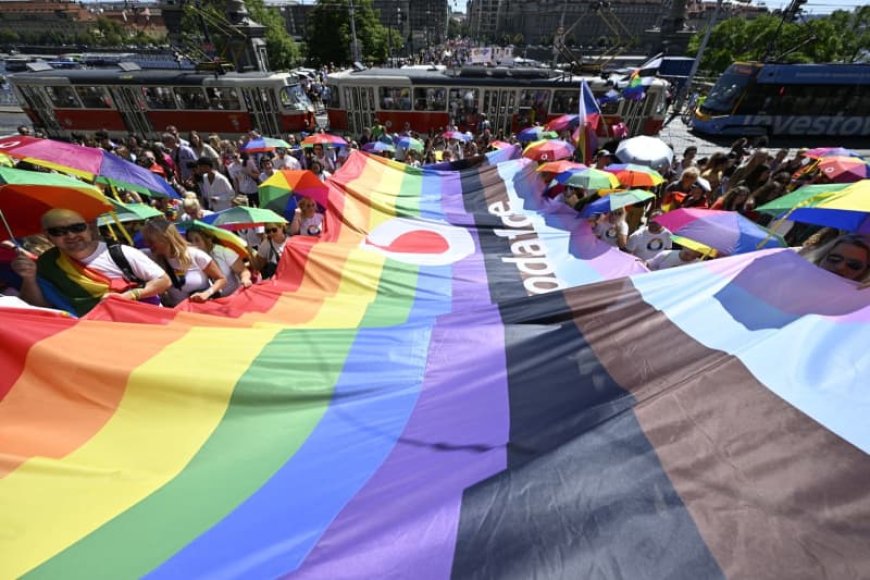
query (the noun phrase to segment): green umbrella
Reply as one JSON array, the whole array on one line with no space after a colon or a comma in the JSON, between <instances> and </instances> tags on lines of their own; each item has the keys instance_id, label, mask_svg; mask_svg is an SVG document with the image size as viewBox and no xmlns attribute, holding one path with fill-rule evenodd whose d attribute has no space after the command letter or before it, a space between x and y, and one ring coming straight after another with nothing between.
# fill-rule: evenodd
<instances>
[{"instance_id":1,"label":"green umbrella","mask_svg":"<svg viewBox=\"0 0 870 580\"><path fill-rule=\"evenodd\" d=\"M757 211L778 215L800 207L806 207L814 205L815 202L820 202L852 184L846 183L834 183L830 184L822 184L808 185L801 187L790 193L774 200L758 208Z\"/></svg>"},{"instance_id":2,"label":"green umbrella","mask_svg":"<svg viewBox=\"0 0 870 580\"><path fill-rule=\"evenodd\" d=\"M109 213L105 213L98 217L97 222L99 226L111 225L117 221L121 222L142 221L156 217L160 217L164 214L156 209L146 204L140 203L126 203L120 202L111 198L106 199L112 204L117 220Z\"/></svg>"},{"instance_id":3,"label":"green umbrella","mask_svg":"<svg viewBox=\"0 0 870 580\"><path fill-rule=\"evenodd\" d=\"M614 189L620 187L619 179L612 173L591 168L574 173L565 183L566 186L578 187L590 190L595 190Z\"/></svg>"},{"instance_id":4,"label":"green umbrella","mask_svg":"<svg viewBox=\"0 0 870 580\"><path fill-rule=\"evenodd\" d=\"M647 201L656 197L653 193L643 190L636 189L632 190L614 192L586 205L581 213L581 217L586 217L598 214L607 213L623 207Z\"/></svg>"},{"instance_id":5,"label":"green umbrella","mask_svg":"<svg viewBox=\"0 0 870 580\"><path fill-rule=\"evenodd\" d=\"M270 209L258 208L243 206L228 209L205 216L201 221L208 224L230 230L248 229L260 225L270 223L287 223L286 219Z\"/></svg>"}]
</instances>

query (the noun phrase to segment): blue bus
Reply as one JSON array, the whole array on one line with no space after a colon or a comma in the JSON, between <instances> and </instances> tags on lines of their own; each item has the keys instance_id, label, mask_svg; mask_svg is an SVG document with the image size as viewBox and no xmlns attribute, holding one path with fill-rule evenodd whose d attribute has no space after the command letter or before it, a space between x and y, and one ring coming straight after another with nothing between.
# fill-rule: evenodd
<instances>
[{"instance_id":1,"label":"blue bus","mask_svg":"<svg viewBox=\"0 0 870 580\"><path fill-rule=\"evenodd\" d=\"M729 67L716 83L707 97L692 115L692 129L700 133L716 135L751 136L765 135L870 136L870 64L782 64L736 63Z\"/></svg>"}]
</instances>

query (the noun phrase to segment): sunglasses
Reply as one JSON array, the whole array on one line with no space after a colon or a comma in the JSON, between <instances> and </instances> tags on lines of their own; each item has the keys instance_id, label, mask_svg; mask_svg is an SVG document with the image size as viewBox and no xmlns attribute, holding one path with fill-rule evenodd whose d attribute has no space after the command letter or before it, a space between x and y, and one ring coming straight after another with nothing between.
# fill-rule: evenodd
<instances>
[{"instance_id":1,"label":"sunglasses","mask_svg":"<svg viewBox=\"0 0 870 580\"><path fill-rule=\"evenodd\" d=\"M49 227L45 229L50 237L62 237L68 233L79 234L83 233L88 229L88 225L82 222L65 226Z\"/></svg>"},{"instance_id":2,"label":"sunglasses","mask_svg":"<svg viewBox=\"0 0 870 580\"><path fill-rule=\"evenodd\" d=\"M856 272L861 272L867 268L867 264L857 259L847 259L842 255L834 253L835 254L828 254L825 259L830 265L837 265L844 264L849 269Z\"/></svg>"},{"instance_id":3,"label":"sunglasses","mask_svg":"<svg viewBox=\"0 0 870 580\"><path fill-rule=\"evenodd\" d=\"M281 229L279 228L266 228L265 231L267 233L274 233L279 231Z\"/></svg>"}]
</instances>

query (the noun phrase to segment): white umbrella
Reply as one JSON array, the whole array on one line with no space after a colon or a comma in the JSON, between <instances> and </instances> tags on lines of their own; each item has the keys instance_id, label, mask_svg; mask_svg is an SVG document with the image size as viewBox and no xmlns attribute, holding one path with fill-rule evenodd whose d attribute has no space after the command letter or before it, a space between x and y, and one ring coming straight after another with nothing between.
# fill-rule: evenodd
<instances>
[{"instance_id":1,"label":"white umbrella","mask_svg":"<svg viewBox=\"0 0 870 580\"><path fill-rule=\"evenodd\" d=\"M673 150L666 144L658 138L646 136L637 136L620 142L616 151L616 155L623 163L634 163L648 166L654 169L663 168L669 166L673 159Z\"/></svg>"}]
</instances>

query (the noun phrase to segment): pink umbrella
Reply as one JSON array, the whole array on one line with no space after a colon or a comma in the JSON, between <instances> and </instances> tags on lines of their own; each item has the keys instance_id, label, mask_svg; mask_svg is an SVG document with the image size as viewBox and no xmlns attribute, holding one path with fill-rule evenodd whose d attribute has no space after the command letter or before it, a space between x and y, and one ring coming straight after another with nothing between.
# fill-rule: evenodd
<instances>
[{"instance_id":1,"label":"pink umbrella","mask_svg":"<svg viewBox=\"0 0 870 580\"><path fill-rule=\"evenodd\" d=\"M570 158L573 154L575 149L573 145L561 140L542 140L533 143L526 147L522 156L538 161L552 161Z\"/></svg>"},{"instance_id":2,"label":"pink umbrella","mask_svg":"<svg viewBox=\"0 0 870 580\"><path fill-rule=\"evenodd\" d=\"M850 183L859 181L870 177L870 165L861 159L850 157L824 157L819 162L819 169L831 182L840 183Z\"/></svg>"},{"instance_id":3,"label":"pink umbrella","mask_svg":"<svg viewBox=\"0 0 870 580\"><path fill-rule=\"evenodd\" d=\"M559 132L566 129L573 129L579 125L579 114L564 114L548 122L545 126L547 130Z\"/></svg>"}]
</instances>

